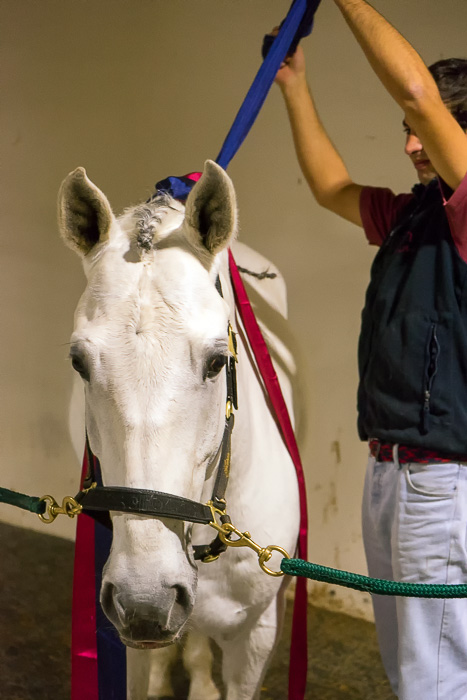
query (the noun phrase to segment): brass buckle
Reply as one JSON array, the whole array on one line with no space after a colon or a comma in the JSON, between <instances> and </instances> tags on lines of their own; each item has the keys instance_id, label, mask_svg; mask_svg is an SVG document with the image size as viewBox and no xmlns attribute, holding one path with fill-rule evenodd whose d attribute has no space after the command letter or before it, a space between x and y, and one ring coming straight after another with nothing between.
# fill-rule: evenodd
<instances>
[{"instance_id":1,"label":"brass buckle","mask_svg":"<svg viewBox=\"0 0 467 700\"><path fill-rule=\"evenodd\" d=\"M236 362L238 362L237 346L236 345L235 334L231 325L229 321L228 328L228 348L230 353Z\"/></svg>"},{"instance_id":2,"label":"brass buckle","mask_svg":"<svg viewBox=\"0 0 467 700\"><path fill-rule=\"evenodd\" d=\"M204 563L211 563L219 559L220 555L221 554L216 554L218 555L208 555L201 560Z\"/></svg>"}]
</instances>

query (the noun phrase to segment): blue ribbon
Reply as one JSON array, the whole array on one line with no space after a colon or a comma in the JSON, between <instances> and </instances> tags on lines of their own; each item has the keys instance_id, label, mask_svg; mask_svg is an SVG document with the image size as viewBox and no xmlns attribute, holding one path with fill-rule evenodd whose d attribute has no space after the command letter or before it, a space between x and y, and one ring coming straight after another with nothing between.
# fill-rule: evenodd
<instances>
[{"instance_id":1,"label":"blue ribbon","mask_svg":"<svg viewBox=\"0 0 467 700\"><path fill-rule=\"evenodd\" d=\"M270 47L262 52L267 54L251 86L217 157L216 161L222 168L226 169L248 134L265 100L271 86L286 55L294 52L301 38L311 33L314 15L321 0L295 0L282 24L278 34L272 43L267 41Z\"/></svg>"},{"instance_id":2,"label":"blue ribbon","mask_svg":"<svg viewBox=\"0 0 467 700\"><path fill-rule=\"evenodd\" d=\"M301 39L311 34L314 22L314 15L321 0L317 0L316 2L307 2L307 7L303 15L293 40L286 55L286 58L292 56L295 52ZM269 34L264 37L262 49L262 56L265 60L274 41L275 36ZM284 22L281 22L279 29L283 26Z\"/></svg>"},{"instance_id":3,"label":"blue ribbon","mask_svg":"<svg viewBox=\"0 0 467 700\"><path fill-rule=\"evenodd\" d=\"M100 595L104 565L109 557L112 541L112 530L96 520L94 528L95 548L95 573L96 617L96 629L98 668L98 694L99 700L126 700L127 695L126 672L126 648L120 640L117 631L105 615L100 604ZM102 479L100 465L98 459L94 457L94 472L98 485L102 486Z\"/></svg>"},{"instance_id":4,"label":"blue ribbon","mask_svg":"<svg viewBox=\"0 0 467 700\"><path fill-rule=\"evenodd\" d=\"M281 24L277 37L266 35L263 42L262 53L264 60L245 98L217 157L216 161L222 168L226 169L248 134L265 100L270 88L285 57L294 53L300 40L312 32L314 16L321 0L294 0L288 14ZM195 182L183 177L172 176L156 184L156 191L164 190L177 199L184 201Z\"/></svg>"}]
</instances>

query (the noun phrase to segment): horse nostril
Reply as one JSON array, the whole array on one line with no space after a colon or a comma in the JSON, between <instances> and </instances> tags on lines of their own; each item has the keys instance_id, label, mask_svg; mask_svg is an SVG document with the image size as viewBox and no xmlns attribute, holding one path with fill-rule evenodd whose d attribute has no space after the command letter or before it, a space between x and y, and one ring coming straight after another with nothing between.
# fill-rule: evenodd
<instances>
[{"instance_id":1,"label":"horse nostril","mask_svg":"<svg viewBox=\"0 0 467 700\"><path fill-rule=\"evenodd\" d=\"M107 582L103 584L101 589L100 596L100 600L101 606L105 612L113 607L113 592L115 588L113 584Z\"/></svg>"},{"instance_id":2,"label":"horse nostril","mask_svg":"<svg viewBox=\"0 0 467 700\"><path fill-rule=\"evenodd\" d=\"M124 625L126 619L126 615L123 607L116 592L116 587L111 583L108 582L103 584L100 597L101 606L108 619L115 625L119 622Z\"/></svg>"},{"instance_id":3,"label":"horse nostril","mask_svg":"<svg viewBox=\"0 0 467 700\"><path fill-rule=\"evenodd\" d=\"M190 593L189 595L188 589L181 585L174 585L173 589L176 595L175 602L184 610L191 610L192 605L191 598Z\"/></svg>"}]
</instances>

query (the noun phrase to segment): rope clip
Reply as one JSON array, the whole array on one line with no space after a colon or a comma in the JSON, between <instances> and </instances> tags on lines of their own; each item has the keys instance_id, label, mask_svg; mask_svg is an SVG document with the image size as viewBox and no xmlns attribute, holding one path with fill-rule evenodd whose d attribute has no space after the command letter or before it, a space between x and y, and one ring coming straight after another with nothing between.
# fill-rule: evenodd
<instances>
[{"instance_id":1,"label":"rope clip","mask_svg":"<svg viewBox=\"0 0 467 700\"><path fill-rule=\"evenodd\" d=\"M83 508L81 504L73 497L69 496L65 496L62 501L62 505L59 505L52 495L45 495L39 499L39 502L45 503L45 511L42 513L38 513L38 516L41 521L46 524L52 524L59 515L66 515L70 518L73 518L82 512ZM96 487L97 483L93 483L90 487L81 491L80 494L85 494L91 489Z\"/></svg>"},{"instance_id":2,"label":"rope clip","mask_svg":"<svg viewBox=\"0 0 467 700\"><path fill-rule=\"evenodd\" d=\"M212 501L208 501L206 505L211 509L212 516L213 520L208 524L217 531L222 542L228 547L247 547L255 551L258 556L259 565L263 572L274 577L280 577L284 575L284 571L274 571L265 565L271 558L273 552L278 551L285 559L290 559L289 554L281 547L274 545L270 545L264 548L253 541L251 535L248 531L242 532L228 522L224 523L219 523L216 517L225 515L225 512L215 507ZM230 539L232 535L236 535L236 539Z\"/></svg>"}]
</instances>

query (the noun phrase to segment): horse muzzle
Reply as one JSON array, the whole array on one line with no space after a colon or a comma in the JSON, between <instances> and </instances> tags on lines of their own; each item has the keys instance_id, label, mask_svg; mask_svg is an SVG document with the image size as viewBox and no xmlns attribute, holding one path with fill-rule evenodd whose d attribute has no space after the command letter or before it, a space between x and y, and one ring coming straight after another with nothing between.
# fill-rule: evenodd
<instances>
[{"instance_id":1,"label":"horse muzzle","mask_svg":"<svg viewBox=\"0 0 467 700\"><path fill-rule=\"evenodd\" d=\"M113 584L108 582L103 584L101 595L101 603L104 613L117 630L123 643L129 646L137 648L155 648L168 645L176 641L180 635L193 609L194 598L189 589L180 584L162 587L152 594L136 594L118 588Z\"/></svg>"}]
</instances>

